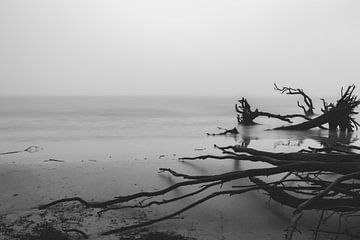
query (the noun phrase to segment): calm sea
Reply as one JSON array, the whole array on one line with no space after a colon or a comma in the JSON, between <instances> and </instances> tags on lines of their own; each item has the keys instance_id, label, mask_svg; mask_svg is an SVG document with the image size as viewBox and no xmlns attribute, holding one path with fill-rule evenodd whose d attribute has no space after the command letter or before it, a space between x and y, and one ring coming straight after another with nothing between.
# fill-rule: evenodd
<instances>
[{"instance_id":1,"label":"calm sea","mask_svg":"<svg viewBox=\"0 0 360 240\"><path fill-rule=\"evenodd\" d=\"M169 97L31 97L26 98L0 98L0 141L24 141L29 142L48 141L79 140L83 139L140 138L179 137L195 137L209 129L214 128L218 125L235 124L233 105L236 99L221 98Z\"/></svg>"},{"instance_id":2,"label":"calm sea","mask_svg":"<svg viewBox=\"0 0 360 240\"><path fill-rule=\"evenodd\" d=\"M0 142L3 146L12 143L39 143L53 141L112 139L175 138L192 138L203 137L206 132L218 132L217 126L229 128L236 126L236 116L234 108L237 98L186 97L137 97L22 97L0 98ZM241 130L255 139L264 138L298 138L302 139L314 135L324 136L328 132L316 131L302 133L264 132L265 129L277 126L284 125L284 122L272 119L260 118L256 120L263 125ZM249 98L250 102L254 108L264 111L283 114L294 113L301 113L301 109L296 106L296 99L285 96L274 98Z\"/></svg>"}]
</instances>

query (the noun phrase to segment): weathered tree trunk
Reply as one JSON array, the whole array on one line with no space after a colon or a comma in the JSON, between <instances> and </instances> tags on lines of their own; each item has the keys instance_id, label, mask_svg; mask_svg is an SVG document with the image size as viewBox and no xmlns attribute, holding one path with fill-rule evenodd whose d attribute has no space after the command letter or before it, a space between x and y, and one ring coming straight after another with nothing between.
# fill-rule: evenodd
<instances>
[{"instance_id":1,"label":"weathered tree trunk","mask_svg":"<svg viewBox=\"0 0 360 240\"><path fill-rule=\"evenodd\" d=\"M321 126L329 122L329 116L325 114L305 122L299 124L287 126L284 126L273 129L275 130L306 130L317 127ZM329 129L332 130L334 129L334 126L330 126L330 123L329 125Z\"/></svg>"}]
</instances>

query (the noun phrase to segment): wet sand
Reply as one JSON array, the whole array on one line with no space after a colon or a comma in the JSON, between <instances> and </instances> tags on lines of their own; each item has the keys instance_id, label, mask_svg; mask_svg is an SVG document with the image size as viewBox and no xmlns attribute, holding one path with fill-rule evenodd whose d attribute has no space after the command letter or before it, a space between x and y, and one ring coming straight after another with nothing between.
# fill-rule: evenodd
<instances>
[{"instance_id":1,"label":"wet sand","mask_svg":"<svg viewBox=\"0 0 360 240\"><path fill-rule=\"evenodd\" d=\"M178 161L177 157L215 153L219 153L212 147L214 143L222 145L233 144L234 139L227 137L206 137L194 139L170 139L116 140L60 142L52 142L40 147L44 149L35 153L22 153L0 156L0 193L0 207L1 215L13 218L14 214L33 216L43 215L63 219L80 218L81 225L72 224L71 227L78 228L93 235L95 239L101 239L96 234L105 230L148 219L152 219L172 212L194 201L194 197L167 206L153 207L148 210L119 210L106 213L101 217L96 216L96 210L84 209L77 204L62 204L44 212L31 209L45 203L62 198L78 196L91 201L98 201L107 200L120 195L126 195L141 191L158 190L180 180L173 177L166 173L157 173L160 167L172 168L177 171L192 174L211 174L243 169L256 166L252 163L242 162L212 160L187 162ZM149 227L155 230L171 230L201 240L234 239L281 239L291 217L291 209L272 203L268 206L268 199L262 192L253 192L238 196L222 196L200 205L181 215L181 219L172 219ZM299 148L297 144L293 146L283 146L278 143L289 139L266 139L252 141L252 146L267 146L268 150L285 148L289 150ZM303 233L297 239L305 239L311 236L309 229L315 224L319 213L312 213L305 217L302 226ZM177 196L190 190L179 189L166 197ZM240 185L247 184L245 179L231 184ZM305 144L318 144L312 140L306 140ZM50 158L63 161L48 161ZM103 237L111 240L113 237ZM217 186L214 190L220 190Z\"/></svg>"}]
</instances>

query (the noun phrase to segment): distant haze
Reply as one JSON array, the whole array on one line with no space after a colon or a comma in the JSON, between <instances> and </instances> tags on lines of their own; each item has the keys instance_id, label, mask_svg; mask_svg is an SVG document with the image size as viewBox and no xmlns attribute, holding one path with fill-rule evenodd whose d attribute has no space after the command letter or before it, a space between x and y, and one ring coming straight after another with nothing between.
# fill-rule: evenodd
<instances>
[{"instance_id":1,"label":"distant haze","mask_svg":"<svg viewBox=\"0 0 360 240\"><path fill-rule=\"evenodd\" d=\"M340 87L353 83L360 85L360 1L332 0L256 0L242 1L184 0L180 1L162 0L97 1L89 0L65 0L57 1L41 0L27 1L0 0L0 96L13 95L237 95L273 95L273 83L303 88L313 95L338 95Z\"/></svg>"}]
</instances>

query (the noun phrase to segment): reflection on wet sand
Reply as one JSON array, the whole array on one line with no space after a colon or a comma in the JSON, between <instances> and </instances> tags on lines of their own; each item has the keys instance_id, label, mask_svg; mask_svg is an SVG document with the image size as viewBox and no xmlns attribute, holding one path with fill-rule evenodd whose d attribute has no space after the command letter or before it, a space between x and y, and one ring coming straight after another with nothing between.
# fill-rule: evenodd
<instances>
[{"instance_id":1,"label":"reflection on wet sand","mask_svg":"<svg viewBox=\"0 0 360 240\"><path fill-rule=\"evenodd\" d=\"M239 132L239 136L241 139L238 144L244 147L249 146L252 140L265 139L281 139L274 143L274 150L279 146L300 147L304 147L305 140L313 140L322 146L332 146L337 143L351 144L359 140L357 132L332 131L319 129L318 130L296 131L284 131L280 130L272 131L265 131L264 126L259 125L253 126L245 126L238 126Z\"/></svg>"},{"instance_id":2,"label":"reflection on wet sand","mask_svg":"<svg viewBox=\"0 0 360 240\"><path fill-rule=\"evenodd\" d=\"M204 167L197 165L199 164L188 162L190 161L182 161L183 164L187 166L190 166L191 168L192 169L199 173L199 175L208 175L208 169L207 169Z\"/></svg>"}]
</instances>

